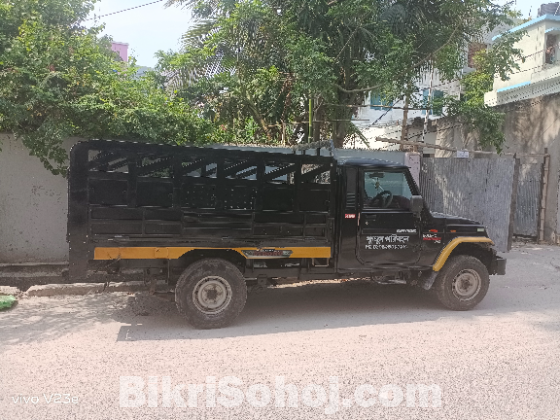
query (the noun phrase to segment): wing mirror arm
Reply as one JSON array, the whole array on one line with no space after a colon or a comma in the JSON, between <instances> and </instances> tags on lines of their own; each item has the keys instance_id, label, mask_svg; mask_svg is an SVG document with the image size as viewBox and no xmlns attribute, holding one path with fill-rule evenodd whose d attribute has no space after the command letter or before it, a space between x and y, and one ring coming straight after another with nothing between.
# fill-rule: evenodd
<instances>
[{"instance_id":1,"label":"wing mirror arm","mask_svg":"<svg viewBox=\"0 0 560 420\"><path fill-rule=\"evenodd\" d=\"M414 215L416 217L420 218L422 211L424 207L424 201L421 195L413 195L410 200L410 203L411 211Z\"/></svg>"}]
</instances>

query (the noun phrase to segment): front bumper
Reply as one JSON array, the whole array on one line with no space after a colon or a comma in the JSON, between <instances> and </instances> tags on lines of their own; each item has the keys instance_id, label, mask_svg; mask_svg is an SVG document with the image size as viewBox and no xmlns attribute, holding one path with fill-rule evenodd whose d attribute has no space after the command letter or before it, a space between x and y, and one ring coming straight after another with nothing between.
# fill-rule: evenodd
<instances>
[{"instance_id":1,"label":"front bumper","mask_svg":"<svg viewBox=\"0 0 560 420\"><path fill-rule=\"evenodd\" d=\"M490 274L493 275L505 275L506 273L506 264L507 260L506 259L499 256L495 256L492 262L492 268Z\"/></svg>"}]
</instances>

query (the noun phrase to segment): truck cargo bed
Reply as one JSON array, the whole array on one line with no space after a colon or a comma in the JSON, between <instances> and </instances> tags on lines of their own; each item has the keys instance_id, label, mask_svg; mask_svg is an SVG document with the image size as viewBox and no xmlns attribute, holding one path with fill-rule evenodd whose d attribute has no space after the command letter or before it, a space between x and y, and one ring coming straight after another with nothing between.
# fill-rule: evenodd
<instances>
[{"instance_id":1,"label":"truck cargo bed","mask_svg":"<svg viewBox=\"0 0 560 420\"><path fill-rule=\"evenodd\" d=\"M70 244L70 275L84 277L89 265L95 258L95 250L108 247L186 247L231 248L246 246L259 248L273 245L277 247L301 246L312 247L331 247L334 241L335 195L336 189L335 177L336 163L333 158L300 154L292 154L146 144L98 140L79 143L72 148L69 185L68 240Z\"/></svg>"}]
</instances>

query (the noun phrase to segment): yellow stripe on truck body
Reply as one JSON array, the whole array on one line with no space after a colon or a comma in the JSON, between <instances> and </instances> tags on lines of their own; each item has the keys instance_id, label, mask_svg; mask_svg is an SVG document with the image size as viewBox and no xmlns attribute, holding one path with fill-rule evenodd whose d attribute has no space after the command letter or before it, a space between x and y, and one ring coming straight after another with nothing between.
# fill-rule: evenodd
<instances>
[{"instance_id":1,"label":"yellow stripe on truck body","mask_svg":"<svg viewBox=\"0 0 560 420\"><path fill-rule=\"evenodd\" d=\"M124 260L155 259L178 259L188 252L195 250L230 250L238 252L244 257L248 259L262 259L279 258L274 256L268 256L264 255L254 256L246 255L243 251L289 251L291 252L288 258L331 258L331 247L288 247L284 248L272 247L259 248L251 247L233 248L189 247L96 247L94 250L94 260L104 261L121 259Z\"/></svg>"},{"instance_id":2,"label":"yellow stripe on truck body","mask_svg":"<svg viewBox=\"0 0 560 420\"><path fill-rule=\"evenodd\" d=\"M456 237L447 244L440 253L433 267L432 266L433 271L440 271L443 267L448 258L452 252L459 244L464 243L489 243L492 245L494 245L493 241L489 238L485 237Z\"/></svg>"}]
</instances>

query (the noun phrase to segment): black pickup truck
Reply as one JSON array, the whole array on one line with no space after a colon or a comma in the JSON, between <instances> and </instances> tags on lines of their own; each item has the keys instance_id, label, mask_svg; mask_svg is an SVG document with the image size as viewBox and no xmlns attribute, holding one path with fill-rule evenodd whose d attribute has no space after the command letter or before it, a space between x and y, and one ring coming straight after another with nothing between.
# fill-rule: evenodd
<instances>
[{"instance_id":1,"label":"black pickup truck","mask_svg":"<svg viewBox=\"0 0 560 420\"><path fill-rule=\"evenodd\" d=\"M419 193L418 188L406 166L382 160L337 158L334 149L330 156L320 156L324 142L293 150L293 154L218 149L93 140L79 143L72 148L69 178L68 240L70 248L70 281L92 281L94 273L118 274L124 270L143 270L146 275L163 276L176 285L175 296L178 309L194 327L215 328L225 326L237 317L245 305L248 284L275 284L288 278L292 280L366 278L399 281L433 291L442 304L452 310L470 310L483 299L489 287L489 275L505 273L505 260L497 256L484 226L466 219L430 212Z\"/></svg>"}]
</instances>

